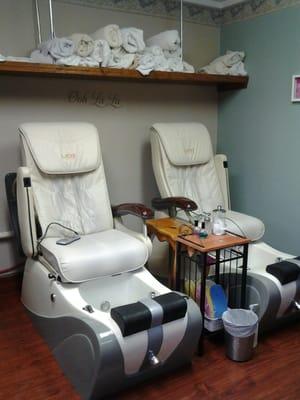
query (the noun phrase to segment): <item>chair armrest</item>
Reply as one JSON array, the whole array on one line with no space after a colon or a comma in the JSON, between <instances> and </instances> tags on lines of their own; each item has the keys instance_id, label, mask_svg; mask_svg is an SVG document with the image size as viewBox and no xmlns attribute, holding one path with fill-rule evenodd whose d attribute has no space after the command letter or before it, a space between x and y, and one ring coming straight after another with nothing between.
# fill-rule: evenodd
<instances>
[{"instance_id":1,"label":"chair armrest","mask_svg":"<svg viewBox=\"0 0 300 400\"><path fill-rule=\"evenodd\" d=\"M193 211L197 209L198 208L196 203L190 199L189 199L185 197L168 197L164 198L154 198L152 201L152 205L155 210L163 210L170 209L173 207L179 208L183 210L184 211Z\"/></svg>"},{"instance_id":2,"label":"chair armrest","mask_svg":"<svg viewBox=\"0 0 300 400\"><path fill-rule=\"evenodd\" d=\"M33 257L37 255L37 236L35 220L35 216L31 183L31 177L29 168L25 167L19 167L17 173L17 203L19 226L20 228L21 242L24 253L28 257Z\"/></svg>"},{"instance_id":3,"label":"chair armrest","mask_svg":"<svg viewBox=\"0 0 300 400\"><path fill-rule=\"evenodd\" d=\"M153 210L140 203L123 203L123 204L112 206L112 209L113 217L119 217L127 215L133 215L138 217L144 220L153 218L154 214Z\"/></svg>"}]
</instances>

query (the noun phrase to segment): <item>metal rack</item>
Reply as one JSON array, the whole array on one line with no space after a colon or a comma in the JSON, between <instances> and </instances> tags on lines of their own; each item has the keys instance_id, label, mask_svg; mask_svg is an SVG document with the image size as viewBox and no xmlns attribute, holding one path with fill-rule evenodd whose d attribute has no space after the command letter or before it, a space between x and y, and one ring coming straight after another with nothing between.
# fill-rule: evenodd
<instances>
[{"instance_id":1,"label":"metal rack","mask_svg":"<svg viewBox=\"0 0 300 400\"><path fill-rule=\"evenodd\" d=\"M186 251L181 251L180 271L177 265L179 279L178 290L182 291L194 299L200 307L200 297L201 289L198 285L202 283L204 269L203 266L206 265L206 279L209 279L222 286L228 299L228 306L231 308L245 308L246 298L246 288L247 268L245 268L245 251L244 246L238 246L233 248L217 250L212 253L209 253L206 257L206 253L195 254L190 257Z\"/></svg>"},{"instance_id":2,"label":"metal rack","mask_svg":"<svg viewBox=\"0 0 300 400\"><path fill-rule=\"evenodd\" d=\"M206 239L200 239L194 235L179 236L177 240L177 255L176 260L177 264L176 285L176 290L183 292L195 300L199 307L203 318L203 329L199 344L199 353L202 354L203 350L203 332L206 327L207 331L214 332L219 330L223 327L221 319L211 320L205 317L205 301L207 280L211 280L222 286L227 297L229 308L245 308L246 302L247 267L248 253L248 246L249 240L233 235L226 235L222 240L222 237L212 237L206 241Z\"/></svg>"}]
</instances>

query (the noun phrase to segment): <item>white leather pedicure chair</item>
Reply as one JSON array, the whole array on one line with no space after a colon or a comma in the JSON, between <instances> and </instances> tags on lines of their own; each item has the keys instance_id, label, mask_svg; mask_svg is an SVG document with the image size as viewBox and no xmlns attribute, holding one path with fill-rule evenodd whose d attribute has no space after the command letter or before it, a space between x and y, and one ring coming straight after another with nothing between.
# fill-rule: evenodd
<instances>
[{"instance_id":1,"label":"white leather pedicure chair","mask_svg":"<svg viewBox=\"0 0 300 400\"><path fill-rule=\"evenodd\" d=\"M281 252L271 247L262 241L265 229L263 222L256 218L230 210L230 203L226 156L213 154L210 136L205 126L200 123L156 123L151 129L151 144L153 169L157 184L162 198L181 196L191 199L197 204L199 212L212 212L219 204L226 209L226 229L239 235L245 236L253 241L249 247L248 266L249 266L247 286L247 304L255 309L260 319L260 328L265 329L269 328L288 317L300 315L299 311L300 307L300 261L289 254ZM162 209L166 203L170 204L170 199L166 201L161 201ZM185 218L185 214L181 211L178 216ZM161 200L157 199L153 204L158 205Z\"/></svg>"},{"instance_id":2,"label":"white leather pedicure chair","mask_svg":"<svg viewBox=\"0 0 300 400\"><path fill-rule=\"evenodd\" d=\"M22 164L17 173L17 214L14 208L13 189L14 174L8 174L6 181L10 208L17 237L19 231L23 250L27 258L22 287L22 301L42 335L48 343L65 374L84 399L97 399L147 378L173 369L190 361L196 348L202 327L202 320L198 307L192 300L181 294L173 292L158 282L145 268L152 246L147 234L130 231L122 224L122 215L131 214L138 216L144 221L151 216L153 211L140 204L124 204L111 208L106 183L97 129L93 125L82 123L29 123L21 126L20 130L22 157Z\"/></svg>"}]
</instances>

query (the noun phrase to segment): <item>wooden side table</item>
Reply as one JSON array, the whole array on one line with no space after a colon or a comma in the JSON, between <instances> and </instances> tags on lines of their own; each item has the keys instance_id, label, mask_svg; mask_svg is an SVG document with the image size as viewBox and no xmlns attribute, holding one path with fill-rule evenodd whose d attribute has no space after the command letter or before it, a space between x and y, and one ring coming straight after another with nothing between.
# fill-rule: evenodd
<instances>
[{"instance_id":1,"label":"wooden side table","mask_svg":"<svg viewBox=\"0 0 300 400\"><path fill-rule=\"evenodd\" d=\"M203 342L205 307L206 280L208 268L214 265L214 279L216 283L220 283L220 266L223 266L223 276L225 272L229 276L228 281L229 289L228 293L231 294L231 285L237 285L237 279L240 274L241 278L240 302L236 306L245 308L248 250L249 239L235 235L228 234L219 236L210 235L206 238L202 239L195 235L178 236L176 240L177 242L177 248L176 252L177 258L176 290L186 292L184 283L186 278L186 268L191 268L191 264L187 267L186 265L193 257L194 267L193 275L189 269L187 276L189 280L193 279L195 288L194 298L197 302L197 284L198 280L197 275L199 268L201 277L199 306L203 317L203 327L201 336L199 342L199 354L203 353ZM237 271L241 267L241 274ZM235 276L232 271L234 267ZM233 280L231 274L233 275ZM186 294L191 295L191 293Z\"/></svg>"},{"instance_id":2,"label":"wooden side table","mask_svg":"<svg viewBox=\"0 0 300 400\"><path fill-rule=\"evenodd\" d=\"M169 272L168 281L170 289L174 289L176 284L176 243L178 235L183 232L184 229L188 229L188 224L184 221L173 218L169 218L151 219L146 220L146 223L149 235L155 235L159 241L164 242L164 241L168 242L170 250L169 255Z\"/></svg>"}]
</instances>

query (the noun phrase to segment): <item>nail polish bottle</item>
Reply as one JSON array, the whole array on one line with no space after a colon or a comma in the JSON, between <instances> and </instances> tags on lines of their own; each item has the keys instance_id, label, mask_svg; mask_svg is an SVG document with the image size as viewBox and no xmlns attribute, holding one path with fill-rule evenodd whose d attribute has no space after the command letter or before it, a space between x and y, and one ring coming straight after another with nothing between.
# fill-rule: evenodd
<instances>
[{"instance_id":1,"label":"nail polish bottle","mask_svg":"<svg viewBox=\"0 0 300 400\"><path fill-rule=\"evenodd\" d=\"M198 224L199 224L199 221L197 220L194 221L193 234L194 234L198 236L200 235L201 228L200 228Z\"/></svg>"},{"instance_id":2,"label":"nail polish bottle","mask_svg":"<svg viewBox=\"0 0 300 400\"><path fill-rule=\"evenodd\" d=\"M205 223L204 220L201 224L201 227L199 235L200 238L206 238L208 235L208 233L205 227Z\"/></svg>"}]
</instances>

